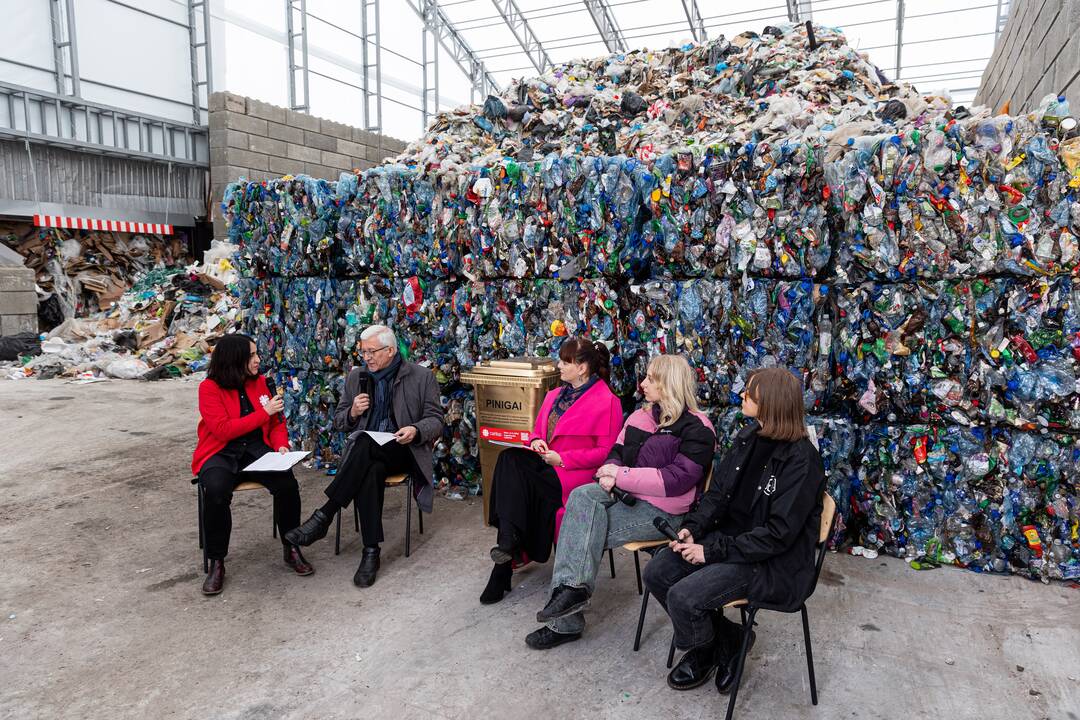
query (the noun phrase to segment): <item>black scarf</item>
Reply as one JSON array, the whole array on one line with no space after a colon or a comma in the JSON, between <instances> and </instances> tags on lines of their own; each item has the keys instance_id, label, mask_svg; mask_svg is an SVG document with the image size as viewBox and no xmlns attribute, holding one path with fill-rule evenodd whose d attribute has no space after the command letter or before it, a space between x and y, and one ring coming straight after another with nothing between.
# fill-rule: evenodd
<instances>
[{"instance_id":1,"label":"black scarf","mask_svg":"<svg viewBox=\"0 0 1080 720\"><path fill-rule=\"evenodd\" d=\"M371 405L371 415L366 429L383 432L394 432L398 429L392 411L393 385L402 363L401 356L396 353L387 368L371 373L374 383L374 394Z\"/></svg>"},{"instance_id":2,"label":"black scarf","mask_svg":"<svg viewBox=\"0 0 1080 720\"><path fill-rule=\"evenodd\" d=\"M550 440L553 434L555 426L562 415L566 413L575 402L579 399L600 379L594 373L586 382L576 389L569 382L563 386L550 412L548 419L548 431L547 436Z\"/></svg>"}]
</instances>

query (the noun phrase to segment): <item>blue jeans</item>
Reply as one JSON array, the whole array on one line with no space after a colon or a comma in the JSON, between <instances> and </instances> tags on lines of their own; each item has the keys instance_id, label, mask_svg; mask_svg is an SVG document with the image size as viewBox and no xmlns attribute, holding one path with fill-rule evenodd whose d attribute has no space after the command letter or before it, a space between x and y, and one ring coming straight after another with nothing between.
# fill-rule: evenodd
<instances>
[{"instance_id":1,"label":"blue jeans","mask_svg":"<svg viewBox=\"0 0 1080 720\"><path fill-rule=\"evenodd\" d=\"M658 516L666 519L676 528L683 515L671 515L640 499L632 507L616 500L596 483L577 487L568 498L559 535L551 586L553 590L562 585L585 589L591 597L595 588L595 581L606 549L620 546L628 542L658 540L664 537L653 525L653 519ZM582 632L586 622L581 612L549 622L548 627L558 633L573 634Z\"/></svg>"}]
</instances>

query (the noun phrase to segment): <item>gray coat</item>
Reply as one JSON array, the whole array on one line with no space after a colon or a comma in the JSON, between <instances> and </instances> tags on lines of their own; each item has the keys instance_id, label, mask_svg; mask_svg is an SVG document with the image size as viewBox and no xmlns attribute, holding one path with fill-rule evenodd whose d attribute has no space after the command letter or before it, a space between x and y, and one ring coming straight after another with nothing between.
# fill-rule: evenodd
<instances>
[{"instance_id":1,"label":"gray coat","mask_svg":"<svg viewBox=\"0 0 1080 720\"><path fill-rule=\"evenodd\" d=\"M425 512L431 512L433 496L433 445L442 433L444 413L440 403L440 393L434 374L428 369L403 360L394 382L392 404L394 420L399 428L411 425L417 428L417 437L409 446L419 473L427 482L418 484L416 488L418 504ZM343 393L335 411L333 426L338 431L350 433L349 442L344 452L348 452L355 437L366 428L368 413L363 414L354 420L350 418L349 412L354 399L360 390L361 368L354 367L347 376Z\"/></svg>"}]
</instances>

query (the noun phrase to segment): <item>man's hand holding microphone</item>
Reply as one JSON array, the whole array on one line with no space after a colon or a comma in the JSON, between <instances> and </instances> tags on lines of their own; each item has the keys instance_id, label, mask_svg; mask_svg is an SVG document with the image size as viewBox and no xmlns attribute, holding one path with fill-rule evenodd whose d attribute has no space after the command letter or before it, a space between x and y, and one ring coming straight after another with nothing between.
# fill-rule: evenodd
<instances>
[{"instance_id":1,"label":"man's hand holding microphone","mask_svg":"<svg viewBox=\"0 0 1080 720\"><path fill-rule=\"evenodd\" d=\"M371 404L371 400L369 395L365 393L361 393L354 397L350 410L350 417L353 421L368 411Z\"/></svg>"}]
</instances>

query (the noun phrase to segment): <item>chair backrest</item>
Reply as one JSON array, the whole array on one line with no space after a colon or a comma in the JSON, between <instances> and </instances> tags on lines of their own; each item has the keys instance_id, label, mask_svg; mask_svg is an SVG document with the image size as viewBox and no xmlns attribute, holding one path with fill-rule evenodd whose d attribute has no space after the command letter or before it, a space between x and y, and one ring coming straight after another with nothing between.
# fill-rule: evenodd
<instances>
[{"instance_id":1,"label":"chair backrest","mask_svg":"<svg viewBox=\"0 0 1080 720\"><path fill-rule=\"evenodd\" d=\"M823 496L823 505L819 529L819 537L816 547L816 556L814 576L807 598L814 592L827 550L827 542L832 533L837 509L835 501L829 493L825 492Z\"/></svg>"}]
</instances>

